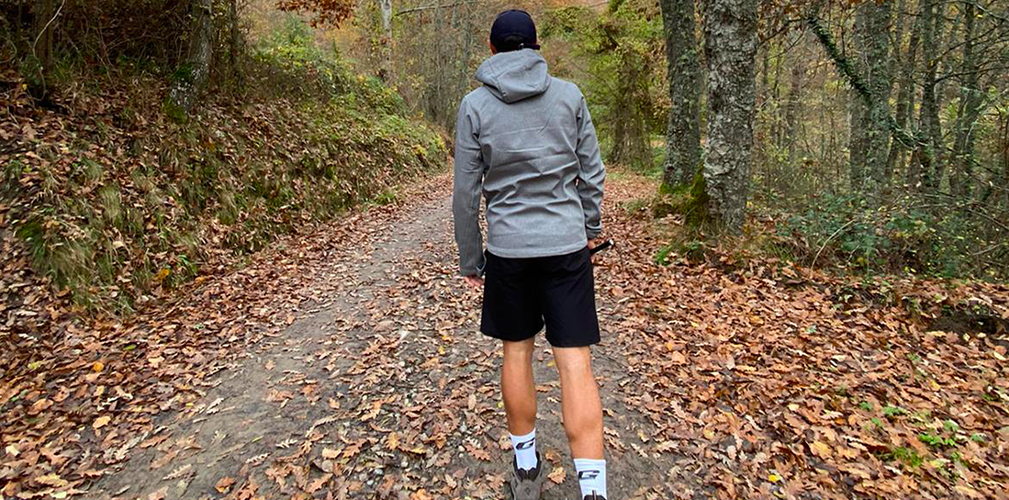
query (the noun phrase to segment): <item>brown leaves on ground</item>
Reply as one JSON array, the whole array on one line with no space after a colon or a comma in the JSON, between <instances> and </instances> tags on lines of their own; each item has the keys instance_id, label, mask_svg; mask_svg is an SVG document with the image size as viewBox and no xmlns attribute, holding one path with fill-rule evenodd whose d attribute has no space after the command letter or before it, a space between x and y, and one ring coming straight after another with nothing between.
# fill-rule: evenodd
<instances>
[{"instance_id":1,"label":"brown leaves on ground","mask_svg":"<svg viewBox=\"0 0 1009 500\"><path fill-rule=\"evenodd\" d=\"M327 302L343 285L338 282L318 282L313 274L300 272L301 266L317 267L333 258L332 242L339 241L351 250L361 247L368 234L357 227L363 214L353 212L323 232L307 238L294 236L280 240L274 249L256 255L246 267L208 280L171 302L124 320L87 319L64 312L32 324L31 335L4 330L2 339L11 349L4 352L5 365L0 368L0 407L4 415L0 440L0 496L7 498L74 494L124 464L137 450L171 444L156 423L162 414L214 413L213 403L200 401L214 384L207 379L233 365L233 356L283 330L291 313L303 314L301 304ZM17 315L35 300L50 305L33 294L18 295L20 287L0 289L0 309L7 327L24 319ZM184 445L169 446L151 462L154 469L166 467L156 479L169 475L179 466L172 463L191 449ZM372 222L385 220L403 208L398 204L370 209ZM414 193L426 190L426 182L411 188ZM429 199L430 194L420 193L415 200ZM66 303L51 305L64 309Z\"/></svg>"},{"instance_id":2,"label":"brown leaves on ground","mask_svg":"<svg viewBox=\"0 0 1009 500\"><path fill-rule=\"evenodd\" d=\"M600 258L595 277L605 341L594 352L619 366L622 378L606 381L603 388L624 404L608 407L606 437L615 477L637 476L641 489L618 493L627 498L997 498L1009 495L1009 383L1005 332L945 323L949 312L974 307L999 320L1009 320L1009 290L994 285L912 281L860 281L837 279L774 261L691 263L674 255L669 266L655 265L654 254L664 243L648 224L621 209L623 202L649 195L655 186L629 176L615 177L608 187L605 226L619 247ZM314 282L311 275L331 260L355 259L369 248L391 243L369 241L396 207L351 216L311 239L285 240L242 270L209 280L180 302L125 322L67 323L31 369L3 379L0 389L5 412L0 469L4 497L75 494L104 474L113 474L140 449L155 453L147 478L188 477L183 461L201 446L186 434L168 436L154 422L158 417L211 418L230 403L214 399L209 376L233 367L231 354L279 338L302 302L336 296L358 300L357 314L334 318L336 334L306 358L321 374L294 373L256 361L255 367L283 380L259 398L283 416L296 404L313 412L297 435L268 436L261 449L249 445L230 470L218 462L207 490L236 499L297 497L328 491L335 498L500 498L508 472L497 384L498 349L477 335L479 295L458 283L446 212L443 231L411 245L422 250L392 259L387 280L347 284ZM550 483L571 485L562 456L548 448L543 457L554 464ZM447 178L434 181L412 204L447 196ZM634 417L650 424L630 434L610 422ZM542 385L543 398L557 393L556 386ZM167 488L150 494L164 499Z\"/></svg>"},{"instance_id":3,"label":"brown leaves on ground","mask_svg":"<svg viewBox=\"0 0 1009 500\"><path fill-rule=\"evenodd\" d=\"M645 224L610 211L609 233L623 243L618 256L603 265L598 293L621 304L611 321L629 354L628 367L637 382L623 387L629 402L655 422L662 448L684 456L669 478L686 486L672 494L689 499L715 485L718 497L846 498L857 496L880 498L1004 497L1009 491L1009 370L1003 360L1009 342L1003 326L1009 325L1009 289L1000 285L876 279L870 282L832 278L776 261L733 262L727 256L714 265L691 263L674 255L668 267L654 266L652 259L661 242ZM985 325L961 324L959 333L934 331L945 312L965 309L973 303L993 319L994 331L981 332ZM649 186L638 186L638 197L648 196Z\"/></svg>"}]
</instances>

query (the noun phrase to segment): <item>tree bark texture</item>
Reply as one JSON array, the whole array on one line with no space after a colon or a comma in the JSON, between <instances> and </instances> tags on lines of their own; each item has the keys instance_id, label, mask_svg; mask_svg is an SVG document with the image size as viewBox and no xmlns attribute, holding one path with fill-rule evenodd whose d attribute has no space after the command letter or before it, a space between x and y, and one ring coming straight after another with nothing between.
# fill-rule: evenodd
<instances>
[{"instance_id":1,"label":"tree bark texture","mask_svg":"<svg viewBox=\"0 0 1009 500\"><path fill-rule=\"evenodd\" d=\"M696 36L694 0L661 0L660 5L662 12L668 70L668 78L671 106L668 119L666 156L663 166L663 184L669 188L691 184L701 164L700 125L699 108L701 75Z\"/></svg>"},{"instance_id":2,"label":"tree bark texture","mask_svg":"<svg viewBox=\"0 0 1009 500\"><path fill-rule=\"evenodd\" d=\"M956 121L956 135L953 149L952 166L950 173L950 183L951 193L963 197L969 197L973 191L975 135L974 130L981 112L985 94L981 89L978 68L978 55L975 45L975 32L976 8L973 3L967 1L964 5L964 34L961 73L961 92Z\"/></svg>"},{"instance_id":3,"label":"tree bark texture","mask_svg":"<svg viewBox=\"0 0 1009 500\"><path fill-rule=\"evenodd\" d=\"M241 39L239 27L239 18L238 13L237 0L230 0L229 5L229 21L230 27L229 52L229 62L233 76L237 79L241 77L242 73L239 67L239 56L242 50L241 43Z\"/></svg>"},{"instance_id":4,"label":"tree bark texture","mask_svg":"<svg viewBox=\"0 0 1009 500\"><path fill-rule=\"evenodd\" d=\"M209 79L213 47L213 38L214 32L212 14L213 5L211 0L197 0L194 4L194 27L191 35L188 61L186 70L176 78L169 95L169 99L175 107L187 113L192 109Z\"/></svg>"},{"instance_id":5,"label":"tree bark texture","mask_svg":"<svg viewBox=\"0 0 1009 500\"><path fill-rule=\"evenodd\" d=\"M753 142L753 123L755 112L755 58L757 47L757 0L705 0L706 7L704 20L705 48L708 77L708 122L706 152L703 171L709 202L708 210L711 216L729 230L738 233L742 231L748 194Z\"/></svg>"},{"instance_id":6,"label":"tree bark texture","mask_svg":"<svg viewBox=\"0 0 1009 500\"><path fill-rule=\"evenodd\" d=\"M890 72L889 39L892 5L890 1L876 2L861 3L856 18L856 37L859 55L856 71L863 74L871 95L869 102L862 99L853 100L851 128L852 142L859 141L858 148L852 148L850 161L852 166L852 187L857 190L867 188L872 194L878 194L887 181L885 177L890 136L888 119L890 115L888 103L892 86Z\"/></svg>"},{"instance_id":7,"label":"tree bark texture","mask_svg":"<svg viewBox=\"0 0 1009 500\"><path fill-rule=\"evenodd\" d=\"M922 44L922 51L924 59L924 78L922 86L922 100L919 116L919 141L912 167L909 170L909 184L925 191L936 191L939 181L936 177L940 171L938 165L941 161L942 134L939 119L939 102L937 94L938 41L941 24L941 16L937 5L932 2L922 2L921 12L923 25Z\"/></svg>"},{"instance_id":8,"label":"tree bark texture","mask_svg":"<svg viewBox=\"0 0 1009 500\"><path fill-rule=\"evenodd\" d=\"M55 9L54 0L41 0L39 4L40 8L39 13L35 21L36 27L35 31L36 38L32 47L34 51L40 67L43 82L47 81L53 62L54 37L53 35L55 24L52 20L55 14Z\"/></svg>"},{"instance_id":9,"label":"tree bark texture","mask_svg":"<svg viewBox=\"0 0 1009 500\"><path fill-rule=\"evenodd\" d=\"M899 90L897 100L896 121L898 128L905 129L911 122L911 116L914 108L915 94L915 84L913 78L917 60L917 56L922 30L922 16L916 16L910 37L907 52L900 65ZM904 143L899 140L893 140L891 145L887 160L887 178L892 178L894 172L903 168L903 161L906 150L914 145ZM894 53L899 53L901 41L898 37ZM898 16L904 16L904 9L898 9Z\"/></svg>"},{"instance_id":10,"label":"tree bark texture","mask_svg":"<svg viewBox=\"0 0 1009 500\"><path fill-rule=\"evenodd\" d=\"M1002 181L1001 186L1002 192L1002 196L1005 206L1009 208L1009 114L1000 114L1001 128L1001 135L1000 144L1002 168Z\"/></svg>"},{"instance_id":11,"label":"tree bark texture","mask_svg":"<svg viewBox=\"0 0 1009 500\"><path fill-rule=\"evenodd\" d=\"M378 0L380 10L382 26L382 31L379 45L381 61L378 75L381 80L388 81L391 77L393 29L392 25L393 9L393 0Z\"/></svg>"}]
</instances>

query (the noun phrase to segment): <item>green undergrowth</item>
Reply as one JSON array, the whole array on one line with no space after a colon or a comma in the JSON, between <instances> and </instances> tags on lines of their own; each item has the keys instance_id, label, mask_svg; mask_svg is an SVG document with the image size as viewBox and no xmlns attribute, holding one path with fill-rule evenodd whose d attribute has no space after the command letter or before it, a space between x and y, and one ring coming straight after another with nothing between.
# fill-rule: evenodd
<instances>
[{"instance_id":1,"label":"green undergrowth","mask_svg":"<svg viewBox=\"0 0 1009 500\"><path fill-rule=\"evenodd\" d=\"M878 204L871 203L865 196L828 193L786 203L771 198L760 211L769 223L765 224L777 249L802 264L836 270L848 274L885 274L948 278L970 278L999 281L1009 278L1009 221L1002 221L994 214L984 214L984 207L939 194L909 194L884 200Z\"/></svg>"},{"instance_id":2,"label":"green undergrowth","mask_svg":"<svg viewBox=\"0 0 1009 500\"><path fill-rule=\"evenodd\" d=\"M1009 221L1002 221L994 214L982 213L984 207L964 203L943 195L912 194L886 199L873 205L865 196L828 193L784 200L765 193L755 193L748 207L748 220L742 237L725 233L712 226L705 208L707 204L703 177L699 173L691 185L669 188L662 186L655 195L629 204L634 213L646 213L659 222L672 218L678 223L663 225L669 244L657 251L657 262L670 262L669 255L685 255L693 260L717 256L708 250L719 249L760 258L770 258L825 270L833 274L849 276L901 276L931 278L963 278L999 282L1009 278Z\"/></svg>"},{"instance_id":3,"label":"green undergrowth","mask_svg":"<svg viewBox=\"0 0 1009 500\"><path fill-rule=\"evenodd\" d=\"M23 245L24 261L86 310L126 313L200 276L220 271L241 256L263 249L273 238L340 215L349 208L364 203L390 203L396 200L396 187L421 174L443 168L447 151L441 135L418 120L404 115L398 95L373 79L357 76L336 56L316 49L306 37L290 36L260 48L250 71L258 83L240 96L211 94L185 121L170 117L161 105L166 79L136 74L131 83L95 91L95 95L74 101L74 118L46 114L37 128L55 132L30 142L28 151L17 154L0 171L0 201L11 207L8 222ZM101 112L88 112L100 100Z\"/></svg>"}]
</instances>

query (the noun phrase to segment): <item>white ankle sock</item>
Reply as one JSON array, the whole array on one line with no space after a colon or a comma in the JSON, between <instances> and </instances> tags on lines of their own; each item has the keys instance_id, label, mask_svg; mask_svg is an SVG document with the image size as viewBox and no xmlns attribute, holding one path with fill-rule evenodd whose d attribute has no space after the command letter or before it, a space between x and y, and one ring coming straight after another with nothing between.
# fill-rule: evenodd
<instances>
[{"instance_id":1,"label":"white ankle sock","mask_svg":"<svg viewBox=\"0 0 1009 500\"><path fill-rule=\"evenodd\" d=\"M514 450L518 469L533 470L538 464L536 453L536 433L535 428L531 433L521 436L510 435L511 442Z\"/></svg>"},{"instance_id":2,"label":"white ankle sock","mask_svg":"<svg viewBox=\"0 0 1009 500\"><path fill-rule=\"evenodd\" d=\"M575 468L577 472L581 493L583 498L594 493L599 496L605 498L607 494L606 487L606 464L605 460L586 459L574 459Z\"/></svg>"}]
</instances>

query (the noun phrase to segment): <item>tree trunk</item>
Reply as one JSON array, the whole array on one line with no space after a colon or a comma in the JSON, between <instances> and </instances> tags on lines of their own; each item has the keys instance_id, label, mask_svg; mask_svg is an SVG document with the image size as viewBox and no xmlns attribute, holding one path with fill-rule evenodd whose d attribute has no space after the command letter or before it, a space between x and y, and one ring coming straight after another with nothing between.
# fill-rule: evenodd
<instances>
[{"instance_id":1,"label":"tree trunk","mask_svg":"<svg viewBox=\"0 0 1009 500\"><path fill-rule=\"evenodd\" d=\"M229 61L233 77L237 80L241 78L242 73L239 67L239 56L241 49L241 40L239 26L239 20L237 4L237 0L230 0L229 5L229 22L230 26L229 55Z\"/></svg>"},{"instance_id":2,"label":"tree trunk","mask_svg":"<svg viewBox=\"0 0 1009 500\"><path fill-rule=\"evenodd\" d=\"M700 166L701 160L699 107L700 91L700 70L696 37L694 0L661 0L668 69L669 88L671 104L667 129L667 149L663 169L663 184L667 189L690 184Z\"/></svg>"},{"instance_id":3,"label":"tree trunk","mask_svg":"<svg viewBox=\"0 0 1009 500\"><path fill-rule=\"evenodd\" d=\"M749 175L752 161L753 123L755 112L755 57L757 46L757 0L706 0L706 13L704 20L705 46L708 80L708 107L709 113L706 152L703 171L708 198L708 211L714 220L733 232L740 233L744 222L749 185Z\"/></svg>"},{"instance_id":4,"label":"tree trunk","mask_svg":"<svg viewBox=\"0 0 1009 500\"><path fill-rule=\"evenodd\" d=\"M977 56L974 37L976 12L975 4L967 1L964 5L964 32L960 103L958 107L956 126L956 136L953 149L952 166L950 174L950 183L951 193L966 198L972 194L975 138L974 128L980 115L983 102L983 94L980 87Z\"/></svg>"},{"instance_id":5,"label":"tree trunk","mask_svg":"<svg viewBox=\"0 0 1009 500\"><path fill-rule=\"evenodd\" d=\"M212 0L197 0L194 5L194 27L191 35L188 61L185 66L176 77L169 95L170 101L175 108L184 113L188 113L196 103L209 78L212 55L213 24L212 15Z\"/></svg>"},{"instance_id":6,"label":"tree trunk","mask_svg":"<svg viewBox=\"0 0 1009 500\"><path fill-rule=\"evenodd\" d=\"M391 46L393 38L392 18L393 14L393 0L378 0L381 15L382 27L382 32L380 38L380 53L381 61L378 75L381 80L387 81L391 78L392 56L392 50Z\"/></svg>"},{"instance_id":7,"label":"tree trunk","mask_svg":"<svg viewBox=\"0 0 1009 500\"><path fill-rule=\"evenodd\" d=\"M797 127L802 110L802 91L804 83L803 78L805 74L805 66L797 57L792 63L789 92L785 112L785 128L780 141L779 146L788 151L789 166L794 168L798 149L796 146Z\"/></svg>"},{"instance_id":8,"label":"tree trunk","mask_svg":"<svg viewBox=\"0 0 1009 500\"><path fill-rule=\"evenodd\" d=\"M608 116L613 120L614 144L610 154L611 160L615 163L637 167L651 164L652 159L644 113L644 105L641 95L644 84L642 76L644 63L639 55L631 48L619 46L615 49L620 61L617 78L617 106Z\"/></svg>"},{"instance_id":9,"label":"tree trunk","mask_svg":"<svg viewBox=\"0 0 1009 500\"><path fill-rule=\"evenodd\" d=\"M913 77L922 30L922 16L916 16L909 42L907 53L900 68L900 78L896 121L898 128L905 129L911 122L911 118L914 107L915 93L915 85ZM903 160L906 150L914 145L904 144L898 140L893 140L891 145L887 160L887 177L892 178L894 172L903 168ZM899 37L894 51L899 51L900 47ZM898 14L903 16L903 9L899 9Z\"/></svg>"},{"instance_id":10,"label":"tree trunk","mask_svg":"<svg viewBox=\"0 0 1009 500\"><path fill-rule=\"evenodd\" d=\"M928 107L931 145L933 153L932 169L928 176L928 188L930 192L937 192L941 186L946 164L946 150L943 138L942 123L940 117L944 92L942 91L943 81L939 81L936 75L940 73L940 66L945 64L944 58L939 53L944 47L943 41L945 14L945 4L937 1L932 19L934 25L933 34L936 57L928 79L932 89L933 102Z\"/></svg>"},{"instance_id":11,"label":"tree trunk","mask_svg":"<svg viewBox=\"0 0 1009 500\"><path fill-rule=\"evenodd\" d=\"M852 113L851 130L853 146L851 150L852 185L853 189L868 187L870 192L877 195L885 184L886 163L890 136L888 118L890 113L888 104L891 88L889 49L889 31L892 4L888 1L878 2L867 2L860 5L856 17L856 38L859 51L859 60L855 70L864 75L871 95L870 102L855 98Z\"/></svg>"},{"instance_id":12,"label":"tree trunk","mask_svg":"<svg viewBox=\"0 0 1009 500\"><path fill-rule=\"evenodd\" d=\"M868 105L853 89L849 94L849 166L850 186L853 192L859 192L864 188L866 175L866 164L867 136L866 123L868 119ZM861 73L861 69L856 70Z\"/></svg>"},{"instance_id":13,"label":"tree trunk","mask_svg":"<svg viewBox=\"0 0 1009 500\"><path fill-rule=\"evenodd\" d=\"M465 10L462 55L459 65L459 88L457 94L461 96L466 94L469 89L472 76L470 69L470 61L472 57L473 45L473 31L472 14L470 2L466 2L464 5Z\"/></svg>"},{"instance_id":14,"label":"tree trunk","mask_svg":"<svg viewBox=\"0 0 1009 500\"><path fill-rule=\"evenodd\" d=\"M864 188L866 176L866 155L868 135L869 104L852 89L849 100L849 153L850 187L853 192L861 192ZM869 24L867 10L863 4L856 11L854 21L854 53L852 57L853 68L856 73L862 75L866 75L866 61L868 57L866 43L866 33Z\"/></svg>"},{"instance_id":15,"label":"tree trunk","mask_svg":"<svg viewBox=\"0 0 1009 500\"><path fill-rule=\"evenodd\" d=\"M1001 143L1002 177L1001 185L1004 203L1006 208L1009 208L1009 113L1001 115L1002 126Z\"/></svg>"},{"instance_id":16,"label":"tree trunk","mask_svg":"<svg viewBox=\"0 0 1009 500\"><path fill-rule=\"evenodd\" d=\"M873 182L873 191L878 194L890 181L886 176L886 163L890 140L890 111L889 102L892 89L891 60L889 48L889 41L893 2L888 0L881 2L868 2L870 26L868 44L869 50L868 77L874 105L870 108L867 158L868 172Z\"/></svg>"},{"instance_id":17,"label":"tree trunk","mask_svg":"<svg viewBox=\"0 0 1009 500\"><path fill-rule=\"evenodd\" d=\"M35 20L35 38L32 49L39 65L42 86L43 98L48 95L47 83L49 79L49 75L53 64L53 34L55 23L53 19L55 15L55 9L54 0L41 0L39 6L39 14Z\"/></svg>"},{"instance_id":18,"label":"tree trunk","mask_svg":"<svg viewBox=\"0 0 1009 500\"><path fill-rule=\"evenodd\" d=\"M938 120L938 103L936 94L937 52L937 41L936 30L939 24L936 6L933 2L923 1L921 5L921 12L923 28L922 39L922 51L924 58L924 80L922 86L922 101L919 116L919 140L909 172L909 184L921 190L932 191L938 184L933 178L936 164L940 161L940 152L937 147L936 137L942 138Z\"/></svg>"}]
</instances>

